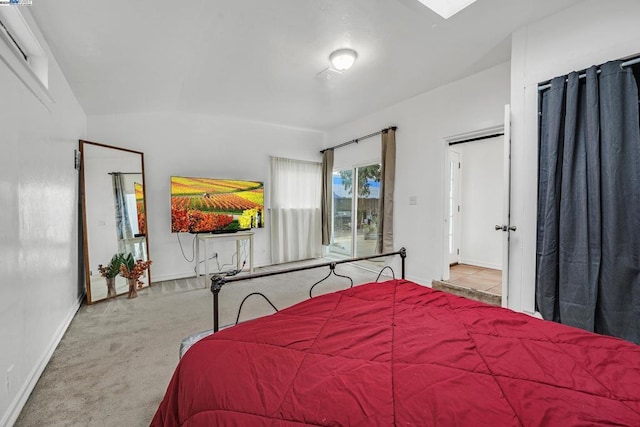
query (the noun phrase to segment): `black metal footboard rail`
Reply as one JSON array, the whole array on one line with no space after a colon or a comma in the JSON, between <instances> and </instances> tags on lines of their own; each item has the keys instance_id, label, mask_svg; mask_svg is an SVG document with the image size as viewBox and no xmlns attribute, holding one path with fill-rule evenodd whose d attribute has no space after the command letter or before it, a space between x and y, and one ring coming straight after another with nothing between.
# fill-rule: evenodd
<instances>
[{"instance_id":1,"label":"black metal footboard rail","mask_svg":"<svg viewBox=\"0 0 640 427\"><path fill-rule=\"evenodd\" d=\"M227 284L239 281L254 279L307 270L328 267L333 272L338 264L350 263L360 261L378 259L398 255L401 257L401 278L405 279L405 268L406 250L404 247L397 251L376 255L348 259L307 266L298 267L240 276L213 275L211 279L211 287L210 289L213 294L213 329L216 333L219 329L219 294L223 286Z\"/></svg>"}]
</instances>

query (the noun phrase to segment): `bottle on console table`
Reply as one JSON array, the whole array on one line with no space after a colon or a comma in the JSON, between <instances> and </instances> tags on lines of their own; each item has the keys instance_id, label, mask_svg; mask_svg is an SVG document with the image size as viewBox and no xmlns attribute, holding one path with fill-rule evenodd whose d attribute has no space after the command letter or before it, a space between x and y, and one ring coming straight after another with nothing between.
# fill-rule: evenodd
<instances>
[{"instance_id":1,"label":"bottle on console table","mask_svg":"<svg viewBox=\"0 0 640 427\"><path fill-rule=\"evenodd\" d=\"M257 226L258 228L262 228L263 224L262 223L262 215L261 210L258 210L257 215Z\"/></svg>"}]
</instances>

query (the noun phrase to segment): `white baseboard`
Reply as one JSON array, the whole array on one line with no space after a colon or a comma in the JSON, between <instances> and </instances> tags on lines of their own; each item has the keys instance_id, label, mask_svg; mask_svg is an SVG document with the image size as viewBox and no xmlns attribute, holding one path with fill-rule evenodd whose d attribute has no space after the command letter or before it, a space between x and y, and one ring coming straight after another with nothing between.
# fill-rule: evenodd
<instances>
[{"instance_id":1,"label":"white baseboard","mask_svg":"<svg viewBox=\"0 0 640 427\"><path fill-rule=\"evenodd\" d=\"M160 275L152 275L152 284L159 282L189 278L195 277L193 271L188 272L175 273Z\"/></svg>"},{"instance_id":2,"label":"white baseboard","mask_svg":"<svg viewBox=\"0 0 640 427\"><path fill-rule=\"evenodd\" d=\"M189 278L194 278L195 274L193 270L190 271L160 275L152 274L152 284L165 281L174 280L184 279ZM268 264L254 264L254 271L259 268L272 265ZM242 272L249 272L249 267L246 265ZM200 272L200 277L203 278L204 276L204 272L202 268ZM219 272L212 269L208 274L214 274ZM236 268L234 263L234 266L228 266L228 270Z\"/></svg>"},{"instance_id":3,"label":"white baseboard","mask_svg":"<svg viewBox=\"0 0 640 427\"><path fill-rule=\"evenodd\" d=\"M493 269L502 270L502 266L501 263L492 263L479 260L459 257L459 264L464 264L471 265L484 268L488 268Z\"/></svg>"},{"instance_id":4,"label":"white baseboard","mask_svg":"<svg viewBox=\"0 0 640 427\"><path fill-rule=\"evenodd\" d=\"M72 307L63 322L58 328L52 338L44 353L31 371L27 377L25 382L20 389L14 400L9 406L6 412L0 421L0 426L11 426L15 423L17 419L48 363L70 324L85 298L83 294Z\"/></svg>"},{"instance_id":5,"label":"white baseboard","mask_svg":"<svg viewBox=\"0 0 640 427\"><path fill-rule=\"evenodd\" d=\"M408 275L407 277L406 275L406 280L410 281L422 286L428 287L432 287L432 280L421 277L414 276L410 275Z\"/></svg>"}]
</instances>

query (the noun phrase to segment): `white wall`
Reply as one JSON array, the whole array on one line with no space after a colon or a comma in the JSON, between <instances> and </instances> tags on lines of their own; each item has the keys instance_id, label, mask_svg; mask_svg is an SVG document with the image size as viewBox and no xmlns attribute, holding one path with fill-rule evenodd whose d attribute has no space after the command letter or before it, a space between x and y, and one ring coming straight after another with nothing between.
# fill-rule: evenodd
<instances>
[{"instance_id":1,"label":"white wall","mask_svg":"<svg viewBox=\"0 0 640 427\"><path fill-rule=\"evenodd\" d=\"M46 107L8 67L0 60L0 145L2 152L0 161L0 326L0 426L14 422L61 337L79 306L80 292L78 282L78 172L73 168L74 151L78 146L78 140L86 135L86 117L29 14L25 9L26 18L39 41L49 56L49 93L55 102ZM7 372L11 368L9 392L6 386Z\"/></svg>"},{"instance_id":2,"label":"white wall","mask_svg":"<svg viewBox=\"0 0 640 427\"><path fill-rule=\"evenodd\" d=\"M381 162L381 136L378 135L362 141L356 144L351 144L339 149L334 150L334 170L352 169L355 166L364 166ZM330 145L334 145L339 142L335 142ZM340 143L347 141L341 141Z\"/></svg>"},{"instance_id":3,"label":"white wall","mask_svg":"<svg viewBox=\"0 0 640 427\"><path fill-rule=\"evenodd\" d=\"M88 121L89 140L144 152L147 214L152 281L157 281L193 275L194 264L186 261L181 253L176 234L170 232L170 175L201 177L257 180L265 182L265 203L268 208L269 156L274 156L313 161L321 161L319 150L323 147L324 137L322 132L291 128L233 119L192 114L150 113L138 114L99 116L89 116ZM255 265L270 265L270 243L267 210L265 220L265 228L255 230ZM219 253L221 263L230 264L235 248L233 240L222 243L218 242L208 248ZM181 233L180 237L186 257L192 257L193 235Z\"/></svg>"},{"instance_id":4,"label":"white wall","mask_svg":"<svg viewBox=\"0 0 640 427\"><path fill-rule=\"evenodd\" d=\"M502 248L503 234L495 230L495 224L502 224L503 192L503 136L490 139L465 143L455 146L455 150L461 154L461 171L460 175L461 183L460 248L459 263L489 268L502 269Z\"/></svg>"},{"instance_id":5,"label":"white wall","mask_svg":"<svg viewBox=\"0 0 640 427\"><path fill-rule=\"evenodd\" d=\"M365 135L391 125L397 125L397 161L394 212L394 241L396 248L407 247L407 277L420 283L430 284L432 280L442 278L444 262L444 197L446 156L447 150L446 137L501 125L503 120L504 105L509 102L510 63L505 63L488 70L402 102L330 131L327 140L327 146L333 145ZM417 196L417 205L409 205L409 196ZM356 146L349 146L352 151L369 143L364 141Z\"/></svg>"},{"instance_id":6,"label":"white wall","mask_svg":"<svg viewBox=\"0 0 640 427\"><path fill-rule=\"evenodd\" d=\"M518 227L518 231L511 234L509 307L529 312L534 312L535 296L535 265L537 194L537 117L538 83L575 70L640 53L640 26L637 21L640 16L640 3L636 0L620 0L609 2L587 0L557 14L518 30L513 34L512 43L511 95L512 115L512 179L511 224Z\"/></svg>"}]
</instances>

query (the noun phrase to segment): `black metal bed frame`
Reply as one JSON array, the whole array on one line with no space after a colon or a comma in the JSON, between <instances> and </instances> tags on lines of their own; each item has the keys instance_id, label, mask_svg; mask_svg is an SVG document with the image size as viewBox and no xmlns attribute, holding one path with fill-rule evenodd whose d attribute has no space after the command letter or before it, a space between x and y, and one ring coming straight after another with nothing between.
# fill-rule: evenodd
<instances>
[{"instance_id":1,"label":"black metal bed frame","mask_svg":"<svg viewBox=\"0 0 640 427\"><path fill-rule=\"evenodd\" d=\"M313 287L328 278L332 273L340 277L350 278L346 276L339 275L335 273L335 269L338 264L350 263L359 261L377 259L391 256L400 255L401 259L401 278L405 279L405 266L406 250L404 247L397 251L376 255L348 259L335 261L314 265L297 267L274 271L238 276L231 276L218 274L211 277L211 285L210 289L213 295L213 331L218 333L219 327L219 294L223 286L227 284L239 281L254 279L307 270L325 267L329 267L330 271L327 276L314 284L310 290L310 298ZM263 295L258 293L253 293L244 298L239 310L241 310L243 302L249 297L256 294L262 295L277 312L277 308ZM378 280L383 270L390 266L385 266L381 271ZM238 313L238 320L240 315L240 311Z\"/></svg>"}]
</instances>

